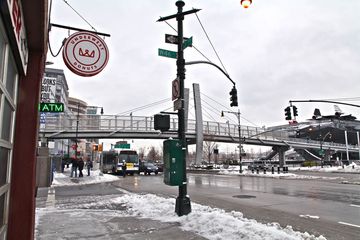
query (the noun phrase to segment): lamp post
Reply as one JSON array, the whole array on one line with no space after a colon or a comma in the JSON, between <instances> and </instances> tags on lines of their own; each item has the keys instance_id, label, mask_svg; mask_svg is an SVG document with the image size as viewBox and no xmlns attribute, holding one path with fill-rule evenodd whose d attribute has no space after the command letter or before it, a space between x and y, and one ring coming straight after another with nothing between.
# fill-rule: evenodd
<instances>
[{"instance_id":1,"label":"lamp post","mask_svg":"<svg viewBox=\"0 0 360 240\"><path fill-rule=\"evenodd\" d=\"M242 173L242 158L241 154L242 144L241 133L240 116L240 109L238 109L238 112L227 111L223 111L221 112L221 116L224 117L224 113L230 113L235 115L236 117L237 115L238 121L238 126L239 142L239 168L240 166L239 171L239 173Z\"/></svg>"},{"instance_id":2,"label":"lamp post","mask_svg":"<svg viewBox=\"0 0 360 240\"><path fill-rule=\"evenodd\" d=\"M330 139L332 136L330 130L329 133L328 131L322 139L320 139L320 152L319 155L321 155L321 168L323 168L324 157L324 153L322 148L323 144L323 143L328 135ZM321 138L321 132L320 134L320 138Z\"/></svg>"},{"instance_id":3,"label":"lamp post","mask_svg":"<svg viewBox=\"0 0 360 240\"><path fill-rule=\"evenodd\" d=\"M105 114L104 113L103 107L95 106L87 106L87 108L93 109L96 111L93 113L91 113L96 115L97 113L97 109L101 109L100 112L101 115ZM93 147L91 149L91 161L94 161L94 144ZM95 142L96 144L96 141L94 140L92 140L93 144ZM101 170L102 164L102 163L100 163L100 168ZM95 117L95 122L96 120L99 117ZM95 127L96 127L96 122L94 123ZM99 130L100 128L100 121L99 123ZM100 171L100 175L102 175L102 172ZM97 153L96 156L97 158ZM98 145L98 142L97 143Z\"/></svg>"},{"instance_id":4,"label":"lamp post","mask_svg":"<svg viewBox=\"0 0 360 240\"><path fill-rule=\"evenodd\" d=\"M76 125L75 140L75 159L78 160L77 151L78 153L78 136L79 120L80 104L80 102L78 102L77 105L77 116Z\"/></svg>"}]
</instances>

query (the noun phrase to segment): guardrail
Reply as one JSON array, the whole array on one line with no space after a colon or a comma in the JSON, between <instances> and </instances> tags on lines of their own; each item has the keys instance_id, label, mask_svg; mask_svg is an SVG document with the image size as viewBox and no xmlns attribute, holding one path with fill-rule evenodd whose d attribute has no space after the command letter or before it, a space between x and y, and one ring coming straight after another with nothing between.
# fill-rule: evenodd
<instances>
[{"instance_id":1,"label":"guardrail","mask_svg":"<svg viewBox=\"0 0 360 240\"><path fill-rule=\"evenodd\" d=\"M40 124L40 133L53 132L53 133L66 131L71 132L75 132L76 130L77 121L79 121L77 132L96 131L109 131L148 132L159 132L154 129L154 118L151 116L129 116L107 115L95 115L91 114L87 115L72 116L68 116L64 114L48 114L45 119L45 123ZM313 146L314 148L333 149L346 149L346 145L342 144L327 142L322 142L298 138L292 138L288 136L295 135L295 131L288 128L270 129L241 125L241 138L248 139L256 139L282 142L286 145L290 146L297 144ZM209 136L228 137L232 138L236 142L235 137L239 142L239 133L237 124L224 123L208 121L203 121L203 134ZM195 120L188 120L187 129L187 133L195 133L196 129ZM171 118L170 127L170 131L178 131L178 122L177 118ZM348 145L347 148L352 151L358 150L358 145Z\"/></svg>"}]
</instances>

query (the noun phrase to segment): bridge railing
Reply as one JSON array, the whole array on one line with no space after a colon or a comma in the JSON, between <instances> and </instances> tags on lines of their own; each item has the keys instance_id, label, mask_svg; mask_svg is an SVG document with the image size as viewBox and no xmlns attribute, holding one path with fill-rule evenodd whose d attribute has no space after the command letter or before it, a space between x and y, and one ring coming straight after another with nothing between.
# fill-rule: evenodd
<instances>
[{"instance_id":1,"label":"bridge railing","mask_svg":"<svg viewBox=\"0 0 360 240\"><path fill-rule=\"evenodd\" d=\"M99 131L103 130L120 131L146 131L144 132L154 131L154 120L153 116L128 116L106 115L79 115L79 117L75 116L67 116L63 114L48 114L45 119L45 123L41 125L40 131L76 131L77 120L78 122L78 131ZM238 125L229 123L229 122L224 123L208 121L203 121L203 133L209 135L213 135L239 137L239 132ZM264 139L275 139L279 137L288 137L287 133L283 131L268 131L264 128L253 127L251 126L241 125L241 137L250 138L254 137ZM187 132L194 133L196 129L195 120L188 120L187 128ZM177 131L178 127L178 122L177 118L171 118L170 123L170 131Z\"/></svg>"},{"instance_id":2,"label":"bridge railing","mask_svg":"<svg viewBox=\"0 0 360 240\"><path fill-rule=\"evenodd\" d=\"M78 131L116 131L139 132L157 132L154 128L154 120L153 116L137 116L97 115L90 114L88 115L70 116L63 114L47 114L44 123L40 125L40 132L49 132L76 131L78 120ZM288 129L270 129L241 125L241 138L252 139L256 138L266 140L282 141L291 145L291 143L299 143L319 145L320 141L317 141L291 137L295 132ZM238 138L239 136L239 129L237 124L224 123L209 121L203 121L203 135L220 136ZM322 149L337 147L344 148L346 144L341 144L326 142L322 142ZM195 120L188 120L187 129L187 133L195 133ZM178 127L178 122L177 118L171 118L170 123L170 131L177 131ZM358 145L348 145L348 148L353 149L358 149Z\"/></svg>"}]
</instances>

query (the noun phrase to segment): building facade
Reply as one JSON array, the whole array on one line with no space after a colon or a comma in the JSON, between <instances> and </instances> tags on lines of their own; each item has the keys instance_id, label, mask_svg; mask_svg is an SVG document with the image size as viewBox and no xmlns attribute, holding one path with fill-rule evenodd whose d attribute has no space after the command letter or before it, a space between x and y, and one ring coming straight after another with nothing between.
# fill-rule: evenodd
<instances>
[{"instance_id":1,"label":"building facade","mask_svg":"<svg viewBox=\"0 0 360 240\"><path fill-rule=\"evenodd\" d=\"M13 0L0 0L0 7L0 239L14 240L19 239L34 239L35 213L35 182L36 152L38 129L38 113L37 106L39 102L41 81L44 71L47 47L48 21L48 0L35 1Z\"/></svg>"},{"instance_id":2,"label":"building facade","mask_svg":"<svg viewBox=\"0 0 360 240\"><path fill-rule=\"evenodd\" d=\"M64 103L64 112L60 114L69 115L73 115L73 112L68 108L69 89L65 75L63 69L46 68L42 82L40 97L40 102ZM49 144L49 151L52 156L68 157L68 153L70 148L71 141L67 139L63 139L59 140L55 140ZM61 113L40 113L40 128L45 127L48 116L55 116Z\"/></svg>"}]
</instances>

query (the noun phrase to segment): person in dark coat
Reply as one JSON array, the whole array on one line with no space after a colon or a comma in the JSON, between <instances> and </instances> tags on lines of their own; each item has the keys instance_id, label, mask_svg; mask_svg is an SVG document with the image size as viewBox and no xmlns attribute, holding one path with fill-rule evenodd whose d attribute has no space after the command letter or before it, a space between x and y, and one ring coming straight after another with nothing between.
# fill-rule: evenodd
<instances>
[{"instance_id":1,"label":"person in dark coat","mask_svg":"<svg viewBox=\"0 0 360 240\"><path fill-rule=\"evenodd\" d=\"M126 175L126 170L127 168L125 159L124 161L123 159L122 172L124 178Z\"/></svg>"},{"instance_id":2,"label":"person in dark coat","mask_svg":"<svg viewBox=\"0 0 360 240\"><path fill-rule=\"evenodd\" d=\"M79 177L83 177L83 175L82 171L84 167L84 162L82 158L80 158L80 160L78 162L79 173Z\"/></svg>"},{"instance_id":3,"label":"person in dark coat","mask_svg":"<svg viewBox=\"0 0 360 240\"><path fill-rule=\"evenodd\" d=\"M92 169L93 165L91 160L89 158L86 163L86 164L88 175L86 176L90 176L90 170Z\"/></svg>"},{"instance_id":4,"label":"person in dark coat","mask_svg":"<svg viewBox=\"0 0 360 240\"><path fill-rule=\"evenodd\" d=\"M64 173L64 171L66 163L66 159L64 158L62 158L61 163L61 173Z\"/></svg>"},{"instance_id":5,"label":"person in dark coat","mask_svg":"<svg viewBox=\"0 0 360 240\"><path fill-rule=\"evenodd\" d=\"M71 173L70 177L77 177L77 173L78 163L76 158L72 158L71 161L72 166L71 169Z\"/></svg>"}]
</instances>

